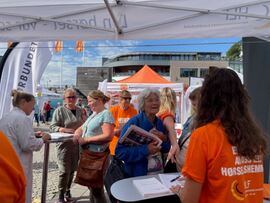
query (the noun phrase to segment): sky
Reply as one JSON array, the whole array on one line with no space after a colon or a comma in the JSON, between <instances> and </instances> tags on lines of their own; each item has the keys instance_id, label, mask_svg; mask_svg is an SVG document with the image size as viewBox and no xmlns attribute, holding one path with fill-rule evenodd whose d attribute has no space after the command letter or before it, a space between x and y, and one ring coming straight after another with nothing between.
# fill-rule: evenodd
<instances>
[{"instance_id":1,"label":"sky","mask_svg":"<svg viewBox=\"0 0 270 203\"><path fill-rule=\"evenodd\" d=\"M194 52L198 51L213 52L221 52L224 56L232 45L240 40L240 38L220 38L216 39L202 39L156 40L120 40L116 41L111 40L89 41L85 41L85 47L84 52L77 53L75 50L75 41L64 41L64 49L58 53L53 53L52 59L47 66L41 80L41 85L45 87L57 85L57 86L72 85L76 85L76 71L77 67L85 66L90 67L97 67L102 66L102 57L112 58L117 55L132 52L140 51L181 52ZM0 54L3 55L5 48L0 48Z\"/></svg>"}]
</instances>

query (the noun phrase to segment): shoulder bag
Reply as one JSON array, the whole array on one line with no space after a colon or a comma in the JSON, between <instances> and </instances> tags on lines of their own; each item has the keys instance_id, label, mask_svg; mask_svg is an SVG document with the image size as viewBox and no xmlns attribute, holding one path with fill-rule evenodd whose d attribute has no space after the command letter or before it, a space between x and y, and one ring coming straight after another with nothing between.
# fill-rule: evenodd
<instances>
[{"instance_id":1,"label":"shoulder bag","mask_svg":"<svg viewBox=\"0 0 270 203\"><path fill-rule=\"evenodd\" d=\"M76 183L93 188L102 188L103 186L103 176L105 172L107 163L107 161L109 154L109 150L107 149L106 151L102 152L94 152L87 149L84 149L81 154L81 155L77 171L76 177L74 181Z\"/></svg>"}]
</instances>

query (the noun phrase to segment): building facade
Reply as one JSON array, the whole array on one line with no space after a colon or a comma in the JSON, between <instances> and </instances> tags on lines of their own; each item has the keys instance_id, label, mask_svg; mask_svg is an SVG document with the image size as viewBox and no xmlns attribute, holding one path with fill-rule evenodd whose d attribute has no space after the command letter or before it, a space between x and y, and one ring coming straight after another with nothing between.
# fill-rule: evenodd
<instances>
[{"instance_id":1,"label":"building facade","mask_svg":"<svg viewBox=\"0 0 270 203\"><path fill-rule=\"evenodd\" d=\"M84 95L88 95L89 91L92 90L96 90L98 87L98 83L103 81L106 79L109 81L107 82L111 82L112 76L112 68L108 67L77 67L77 73L76 86Z\"/></svg>"},{"instance_id":2,"label":"building facade","mask_svg":"<svg viewBox=\"0 0 270 203\"><path fill-rule=\"evenodd\" d=\"M204 77L207 72L210 66L222 67L226 67L230 64L223 59L220 52L134 52L132 53L122 54L109 59L103 59L103 65L108 67L112 67L113 75L114 80L122 79L133 74L146 64L159 74L170 80L174 82L182 82L188 84L189 77Z\"/></svg>"},{"instance_id":3,"label":"building facade","mask_svg":"<svg viewBox=\"0 0 270 203\"><path fill-rule=\"evenodd\" d=\"M208 72L208 68L212 66L221 67L227 67L231 65L234 70L236 66L238 72L242 72L242 65L241 61L236 63L227 61L220 52L134 52L130 53L121 54L111 58L102 58L102 67L77 67L77 86L83 93L87 94L91 90L97 89L98 83L106 79L109 81L116 81L131 76L139 70L146 64L163 77L174 82L181 82L188 86L190 77L199 78L204 77Z\"/></svg>"},{"instance_id":4,"label":"building facade","mask_svg":"<svg viewBox=\"0 0 270 203\"><path fill-rule=\"evenodd\" d=\"M204 78L207 73L208 73L209 67L213 66L218 67L228 67L228 61L171 61L170 66L170 77L171 81L185 83L183 84L189 85L189 81L191 77L197 78Z\"/></svg>"}]
</instances>

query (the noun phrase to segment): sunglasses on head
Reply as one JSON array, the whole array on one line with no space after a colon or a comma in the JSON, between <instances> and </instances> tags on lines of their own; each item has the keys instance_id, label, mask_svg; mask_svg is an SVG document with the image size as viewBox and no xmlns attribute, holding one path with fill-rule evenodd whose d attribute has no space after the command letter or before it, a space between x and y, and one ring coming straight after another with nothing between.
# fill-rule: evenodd
<instances>
[{"instance_id":1,"label":"sunglasses on head","mask_svg":"<svg viewBox=\"0 0 270 203\"><path fill-rule=\"evenodd\" d=\"M68 96L65 98L70 99L75 99L77 97L75 96Z\"/></svg>"}]
</instances>

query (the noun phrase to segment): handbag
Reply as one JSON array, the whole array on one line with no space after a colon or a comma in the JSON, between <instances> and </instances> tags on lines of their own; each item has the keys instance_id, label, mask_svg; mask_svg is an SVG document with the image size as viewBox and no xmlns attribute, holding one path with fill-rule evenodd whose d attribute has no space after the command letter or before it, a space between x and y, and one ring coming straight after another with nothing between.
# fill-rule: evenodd
<instances>
[{"instance_id":1,"label":"handbag","mask_svg":"<svg viewBox=\"0 0 270 203\"><path fill-rule=\"evenodd\" d=\"M178 172L177 168L176 163L171 162L171 160L166 161L168 160L167 159L168 153L165 153L167 154L162 153L164 166L164 173L169 173Z\"/></svg>"},{"instance_id":2,"label":"handbag","mask_svg":"<svg viewBox=\"0 0 270 203\"><path fill-rule=\"evenodd\" d=\"M81 154L79 163L76 176L74 182L84 186L87 186L93 188L102 188L103 186L103 176L106 169L106 164L109 153L109 152L108 148L106 151L102 152L94 152L87 149L84 149Z\"/></svg>"},{"instance_id":3,"label":"handbag","mask_svg":"<svg viewBox=\"0 0 270 203\"><path fill-rule=\"evenodd\" d=\"M112 203L116 203L117 201L112 195L110 189L114 182L115 183L117 181L128 177L124 169L124 162L118 159L114 156L112 159L107 171L106 176L105 174L105 179L104 184L109 197Z\"/></svg>"}]
</instances>

